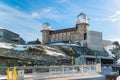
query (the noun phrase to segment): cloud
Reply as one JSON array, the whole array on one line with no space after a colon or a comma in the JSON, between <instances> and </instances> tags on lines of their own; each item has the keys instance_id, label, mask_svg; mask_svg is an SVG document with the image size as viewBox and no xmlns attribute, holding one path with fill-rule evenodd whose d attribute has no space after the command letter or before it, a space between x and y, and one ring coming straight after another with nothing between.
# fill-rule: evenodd
<instances>
[{"instance_id":1,"label":"cloud","mask_svg":"<svg viewBox=\"0 0 120 80\"><path fill-rule=\"evenodd\" d=\"M48 14L52 12L52 8L50 7L46 8L45 8L39 11L33 12L32 13L32 17L40 17L44 15Z\"/></svg>"},{"instance_id":2,"label":"cloud","mask_svg":"<svg viewBox=\"0 0 120 80\"><path fill-rule=\"evenodd\" d=\"M0 29L4 29L4 27L0 26Z\"/></svg>"},{"instance_id":3,"label":"cloud","mask_svg":"<svg viewBox=\"0 0 120 80\"><path fill-rule=\"evenodd\" d=\"M39 13L37 12L32 12L32 17L39 17Z\"/></svg>"},{"instance_id":4,"label":"cloud","mask_svg":"<svg viewBox=\"0 0 120 80\"><path fill-rule=\"evenodd\" d=\"M120 11L116 11L113 15L104 17L100 17L89 19L92 21L107 21L116 22L120 21Z\"/></svg>"},{"instance_id":5,"label":"cloud","mask_svg":"<svg viewBox=\"0 0 120 80\"><path fill-rule=\"evenodd\" d=\"M113 22L115 22L120 21L120 11L116 11L113 15L109 16L108 19L109 20Z\"/></svg>"},{"instance_id":6,"label":"cloud","mask_svg":"<svg viewBox=\"0 0 120 80\"><path fill-rule=\"evenodd\" d=\"M34 12L32 12L32 17L35 18L41 18L54 19L58 19L62 17L58 12L56 9L57 8L50 7L46 7L48 8L45 8L41 10Z\"/></svg>"},{"instance_id":7,"label":"cloud","mask_svg":"<svg viewBox=\"0 0 120 80\"><path fill-rule=\"evenodd\" d=\"M41 35L40 31L41 27L41 23L33 19L30 14L27 14L23 12L9 6L2 3L0 3L0 26L2 26L2 28L6 28L7 29L15 32L19 34L21 34L19 35L27 41L34 40L37 38L39 38L41 41Z\"/></svg>"},{"instance_id":8,"label":"cloud","mask_svg":"<svg viewBox=\"0 0 120 80\"><path fill-rule=\"evenodd\" d=\"M120 44L120 38L116 37L117 38L112 38L112 41L118 41Z\"/></svg>"}]
</instances>

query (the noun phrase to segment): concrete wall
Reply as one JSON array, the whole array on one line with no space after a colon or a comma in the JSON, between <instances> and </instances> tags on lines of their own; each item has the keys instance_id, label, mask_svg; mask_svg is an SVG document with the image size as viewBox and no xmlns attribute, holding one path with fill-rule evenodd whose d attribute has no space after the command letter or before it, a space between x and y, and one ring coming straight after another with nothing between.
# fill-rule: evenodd
<instances>
[{"instance_id":1,"label":"concrete wall","mask_svg":"<svg viewBox=\"0 0 120 80\"><path fill-rule=\"evenodd\" d=\"M87 34L87 44L88 48L92 49L93 50L103 51L103 43L102 36L102 32L90 31L88 31Z\"/></svg>"},{"instance_id":2,"label":"concrete wall","mask_svg":"<svg viewBox=\"0 0 120 80\"><path fill-rule=\"evenodd\" d=\"M104 47L112 45L112 42L109 40L103 40L103 45Z\"/></svg>"},{"instance_id":3,"label":"concrete wall","mask_svg":"<svg viewBox=\"0 0 120 80\"><path fill-rule=\"evenodd\" d=\"M76 27L75 27L71 29L70 28L57 30L57 32L56 30L52 30L53 33L54 32L56 33L51 34L51 31L51 30L44 30L40 31L42 32L42 43L44 44L49 42L64 41L81 42L80 41L84 40L84 35L87 31L89 25L87 24L77 24Z\"/></svg>"}]
</instances>

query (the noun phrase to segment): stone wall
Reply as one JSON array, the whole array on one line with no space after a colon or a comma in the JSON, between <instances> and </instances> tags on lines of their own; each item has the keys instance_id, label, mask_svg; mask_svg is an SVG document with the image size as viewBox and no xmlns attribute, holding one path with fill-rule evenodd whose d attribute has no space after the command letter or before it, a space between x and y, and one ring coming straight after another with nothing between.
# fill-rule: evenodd
<instances>
[{"instance_id":1,"label":"stone wall","mask_svg":"<svg viewBox=\"0 0 120 80\"><path fill-rule=\"evenodd\" d=\"M103 45L104 47L111 46L112 45L112 41L108 40L103 40Z\"/></svg>"},{"instance_id":2,"label":"stone wall","mask_svg":"<svg viewBox=\"0 0 120 80\"><path fill-rule=\"evenodd\" d=\"M87 24L77 24L76 27L63 29L57 30L44 30L40 31L42 32L42 40L43 44L50 42L65 41L79 42L83 40L84 40L84 33L86 33L89 25Z\"/></svg>"},{"instance_id":3,"label":"stone wall","mask_svg":"<svg viewBox=\"0 0 120 80\"><path fill-rule=\"evenodd\" d=\"M103 43L102 36L102 32L92 31L88 31L87 34L87 47L93 50L103 51Z\"/></svg>"}]
</instances>

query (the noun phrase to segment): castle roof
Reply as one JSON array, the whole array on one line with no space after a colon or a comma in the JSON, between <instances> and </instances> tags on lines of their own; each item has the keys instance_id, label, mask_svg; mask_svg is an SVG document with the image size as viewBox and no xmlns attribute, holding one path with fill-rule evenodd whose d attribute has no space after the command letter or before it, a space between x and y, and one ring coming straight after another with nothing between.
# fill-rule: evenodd
<instances>
[{"instance_id":1,"label":"castle roof","mask_svg":"<svg viewBox=\"0 0 120 80\"><path fill-rule=\"evenodd\" d=\"M76 27L72 27L74 28L67 28L58 30L50 31L50 34L62 33L65 32L76 31Z\"/></svg>"}]
</instances>

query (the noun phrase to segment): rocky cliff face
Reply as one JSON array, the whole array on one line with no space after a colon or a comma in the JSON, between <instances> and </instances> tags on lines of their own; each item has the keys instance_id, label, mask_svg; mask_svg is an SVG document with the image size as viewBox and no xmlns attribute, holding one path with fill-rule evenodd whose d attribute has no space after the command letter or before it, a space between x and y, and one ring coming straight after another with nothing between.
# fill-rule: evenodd
<instances>
[{"instance_id":1,"label":"rocky cliff face","mask_svg":"<svg viewBox=\"0 0 120 80\"><path fill-rule=\"evenodd\" d=\"M50 46L40 45L34 46L30 46L24 45L26 46L22 46L22 49L18 48L14 49L16 48L5 49L7 48L0 48L0 58L1 60L0 65L3 66L15 66L30 65L30 66L37 65L67 65L65 64L70 65L71 63L71 57L74 57L74 60L77 56L78 57L81 55L86 55L84 54L94 56L97 54L97 56L102 56L107 57L108 55L108 53L104 51L94 51L89 49L85 47L73 46L64 46L66 45L60 46Z\"/></svg>"},{"instance_id":2,"label":"rocky cliff face","mask_svg":"<svg viewBox=\"0 0 120 80\"><path fill-rule=\"evenodd\" d=\"M8 49L0 48L0 66L11 66L26 65L30 64L33 65L38 65L36 64L42 65L46 65L44 64L48 65L52 64L56 64L58 60L57 57L48 55L45 53L40 52L36 50L32 51L34 50L28 49L30 50L20 51Z\"/></svg>"}]
</instances>

